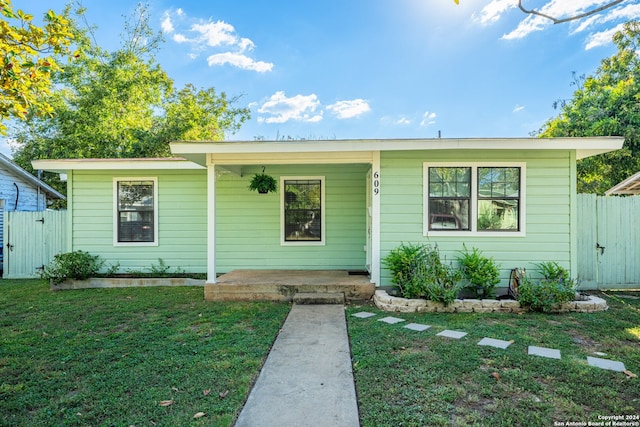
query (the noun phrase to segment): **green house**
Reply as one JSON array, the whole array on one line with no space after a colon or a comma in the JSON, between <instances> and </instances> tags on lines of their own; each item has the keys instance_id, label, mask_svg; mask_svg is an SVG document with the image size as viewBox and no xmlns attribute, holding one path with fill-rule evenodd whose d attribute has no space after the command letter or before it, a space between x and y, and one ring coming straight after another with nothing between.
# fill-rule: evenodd
<instances>
[{"instance_id":1,"label":"green house","mask_svg":"<svg viewBox=\"0 0 640 427\"><path fill-rule=\"evenodd\" d=\"M149 159L78 159L33 161L34 168L68 175L69 248L99 255L109 263L119 263L122 270L144 270L159 260L189 272L207 273L207 283L214 284L220 274L238 270L343 270L368 272L371 282L378 286L390 285L390 277L381 260L395 247L407 242L437 244L441 254L451 261L463 246L478 248L501 264L503 284L506 288L510 269L553 260L575 272L577 263L576 186L576 160L619 149L624 139L615 137L590 138L414 139L247 142L175 142L170 145L175 158ZM253 176L264 173L277 179L277 191L261 194L248 189Z\"/></svg>"}]
</instances>

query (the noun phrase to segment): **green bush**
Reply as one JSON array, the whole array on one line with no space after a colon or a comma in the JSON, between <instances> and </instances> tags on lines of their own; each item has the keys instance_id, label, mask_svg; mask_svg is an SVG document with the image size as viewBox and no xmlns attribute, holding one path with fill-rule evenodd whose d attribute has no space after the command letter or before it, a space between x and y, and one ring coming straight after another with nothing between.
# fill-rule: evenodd
<instances>
[{"instance_id":1,"label":"green bush","mask_svg":"<svg viewBox=\"0 0 640 427\"><path fill-rule=\"evenodd\" d=\"M480 298L490 298L495 297L495 286L500 282L498 266L493 259L483 256L480 250L474 247L470 253L464 245L464 251L459 252L457 259L461 267L462 275L467 284L462 288L475 293Z\"/></svg>"},{"instance_id":2,"label":"green bush","mask_svg":"<svg viewBox=\"0 0 640 427\"><path fill-rule=\"evenodd\" d=\"M55 255L53 260L49 264L45 266L40 276L44 279L49 281L53 284L58 284L63 282L68 279L82 280L96 275L100 269L104 266L105 262L97 255L92 255L87 252L78 250L73 252L59 254Z\"/></svg>"},{"instance_id":3,"label":"green bush","mask_svg":"<svg viewBox=\"0 0 640 427\"><path fill-rule=\"evenodd\" d=\"M546 262L537 264L539 274L543 277L537 283L526 276L523 276L518 288L518 300L522 306L528 306L532 311L548 312L552 311L562 304L575 300L577 284L575 280L569 278L568 271L554 262Z\"/></svg>"},{"instance_id":4,"label":"green bush","mask_svg":"<svg viewBox=\"0 0 640 427\"><path fill-rule=\"evenodd\" d=\"M433 248L427 245L409 244L402 244L397 248L391 251L383 261L385 265L392 272L392 282L397 285L401 295L405 298L423 298L448 304L456 298L460 290L461 272L450 265L442 264L437 246Z\"/></svg>"},{"instance_id":5,"label":"green bush","mask_svg":"<svg viewBox=\"0 0 640 427\"><path fill-rule=\"evenodd\" d=\"M406 298L415 298L420 293L419 288L419 280L415 279L418 274L417 269L426 262L427 254L427 247L423 245L402 243L401 245L391 251L383 260L384 265L389 269L392 275L392 281L398 288L402 296Z\"/></svg>"}]
</instances>

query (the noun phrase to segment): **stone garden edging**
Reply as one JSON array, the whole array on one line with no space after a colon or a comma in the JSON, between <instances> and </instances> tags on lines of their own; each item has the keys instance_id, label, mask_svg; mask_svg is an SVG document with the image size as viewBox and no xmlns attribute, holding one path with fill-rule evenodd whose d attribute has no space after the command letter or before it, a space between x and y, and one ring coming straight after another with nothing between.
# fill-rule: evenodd
<instances>
[{"instance_id":1,"label":"stone garden edging","mask_svg":"<svg viewBox=\"0 0 640 427\"><path fill-rule=\"evenodd\" d=\"M405 313L470 313L474 312L481 313L523 313L529 311L527 307L522 307L517 300L473 299L457 299L445 307L444 303L421 299L409 299L391 296L385 290L377 290L374 295L374 303L380 309L385 311ZM608 306L605 299L590 295L585 301L574 301L560 305L554 312L577 312L588 313L607 310Z\"/></svg>"}]
</instances>

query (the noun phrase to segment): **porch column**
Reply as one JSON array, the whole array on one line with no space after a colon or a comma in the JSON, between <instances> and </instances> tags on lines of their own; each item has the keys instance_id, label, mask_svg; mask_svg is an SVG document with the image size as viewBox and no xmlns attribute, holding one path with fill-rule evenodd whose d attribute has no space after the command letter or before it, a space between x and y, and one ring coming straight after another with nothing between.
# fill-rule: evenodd
<instances>
[{"instance_id":1,"label":"porch column","mask_svg":"<svg viewBox=\"0 0 640 427\"><path fill-rule=\"evenodd\" d=\"M375 150L372 154L371 183L372 181L371 190L371 209L372 207L371 220L371 280L376 286L380 286L381 267L380 250L380 211L382 186L380 158L380 152Z\"/></svg>"},{"instance_id":2,"label":"porch column","mask_svg":"<svg viewBox=\"0 0 640 427\"><path fill-rule=\"evenodd\" d=\"M207 247L207 283L216 283L216 228L216 171L215 164L207 162Z\"/></svg>"}]
</instances>

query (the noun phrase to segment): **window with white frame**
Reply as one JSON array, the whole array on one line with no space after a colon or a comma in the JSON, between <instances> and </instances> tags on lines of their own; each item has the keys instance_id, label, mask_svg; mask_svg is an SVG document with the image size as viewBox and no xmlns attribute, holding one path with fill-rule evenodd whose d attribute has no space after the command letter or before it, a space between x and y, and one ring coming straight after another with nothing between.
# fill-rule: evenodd
<instances>
[{"instance_id":1,"label":"window with white frame","mask_svg":"<svg viewBox=\"0 0 640 427\"><path fill-rule=\"evenodd\" d=\"M324 192L324 177L281 177L281 196L282 244L307 244L311 245L324 244L325 240L325 222L324 213L325 207Z\"/></svg>"},{"instance_id":2,"label":"window with white frame","mask_svg":"<svg viewBox=\"0 0 640 427\"><path fill-rule=\"evenodd\" d=\"M521 163L499 164L483 164L467 165L436 163L424 163L424 223L425 235L436 234L503 233L517 235L524 235L524 189L525 165Z\"/></svg>"},{"instance_id":3,"label":"window with white frame","mask_svg":"<svg viewBox=\"0 0 640 427\"><path fill-rule=\"evenodd\" d=\"M114 183L114 244L119 245L152 245L157 244L157 178L115 178Z\"/></svg>"}]
</instances>

